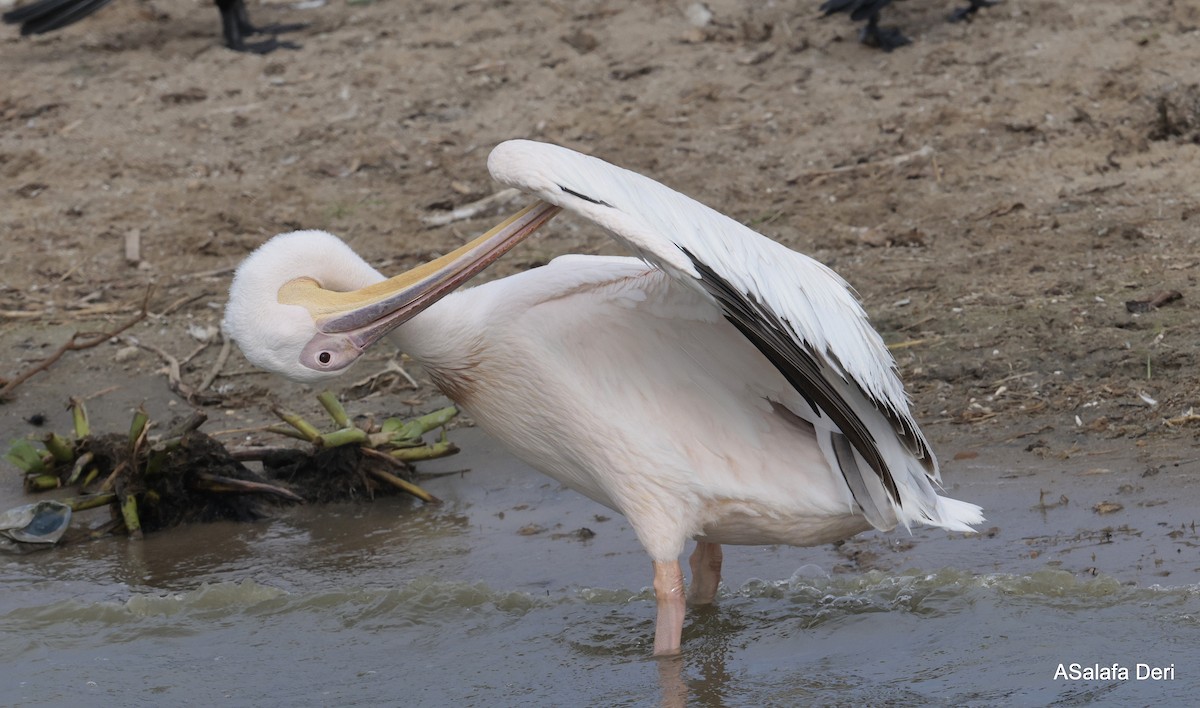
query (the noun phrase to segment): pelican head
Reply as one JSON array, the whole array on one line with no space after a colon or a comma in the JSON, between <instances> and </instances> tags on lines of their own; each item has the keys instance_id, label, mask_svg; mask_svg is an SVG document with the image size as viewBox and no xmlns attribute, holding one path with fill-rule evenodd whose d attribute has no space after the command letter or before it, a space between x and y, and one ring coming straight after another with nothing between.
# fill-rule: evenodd
<instances>
[{"instance_id":1,"label":"pelican head","mask_svg":"<svg viewBox=\"0 0 1200 708\"><path fill-rule=\"evenodd\" d=\"M280 293L290 283L304 277L328 290L350 292L384 281L384 276L370 266L339 238L325 231L305 230L277 235L258 248L238 266L233 279L222 325L225 335L237 343L252 364L294 380L312 383L337 375L338 371L314 369L301 364L299 354L319 332L317 323L306 306L281 302Z\"/></svg>"},{"instance_id":2,"label":"pelican head","mask_svg":"<svg viewBox=\"0 0 1200 708\"><path fill-rule=\"evenodd\" d=\"M225 335L235 341L252 364L296 381L315 383L343 373L370 345L464 283L553 217L560 208L538 201L466 245L431 262L387 280L337 237L322 231L298 231L275 236L246 258L234 274L222 326Z\"/></svg>"}]
</instances>

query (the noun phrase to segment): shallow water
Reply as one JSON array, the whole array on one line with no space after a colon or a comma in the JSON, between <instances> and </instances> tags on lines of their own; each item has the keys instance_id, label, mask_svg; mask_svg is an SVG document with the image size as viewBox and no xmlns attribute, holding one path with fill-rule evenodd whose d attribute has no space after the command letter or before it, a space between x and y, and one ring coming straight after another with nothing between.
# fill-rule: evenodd
<instances>
[{"instance_id":1,"label":"shallow water","mask_svg":"<svg viewBox=\"0 0 1200 708\"><path fill-rule=\"evenodd\" d=\"M1028 484L980 469L956 469L954 496L983 503L999 527L972 539L933 531L862 537L840 548L727 548L724 591L716 608L689 612L680 661L650 659L654 609L649 562L622 519L486 448L476 432L455 431L476 455L439 462L445 470L473 464L478 470L424 484L447 504L427 508L401 500L294 510L268 522L195 526L150 536L139 544L116 539L0 559L0 631L5 649L0 674L4 705L567 705L764 705L845 704L996 705L1189 703L1200 683L1200 592L1195 532L1183 532L1191 505L1127 505L1155 510L1120 525L1099 524L1084 500L1097 475L1063 476L1080 502L1061 509L1030 512ZM1130 679L1055 680L1058 664L1126 666ZM1137 663L1174 668L1174 680L1136 680ZM584 526L597 534L584 541L575 532Z\"/></svg>"}]
</instances>

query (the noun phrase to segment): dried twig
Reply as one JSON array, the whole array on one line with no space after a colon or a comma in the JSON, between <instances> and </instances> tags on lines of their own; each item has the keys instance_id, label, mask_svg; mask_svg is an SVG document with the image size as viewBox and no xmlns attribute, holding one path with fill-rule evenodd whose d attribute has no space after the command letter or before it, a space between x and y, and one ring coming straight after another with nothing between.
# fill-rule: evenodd
<instances>
[{"instance_id":1,"label":"dried twig","mask_svg":"<svg viewBox=\"0 0 1200 708\"><path fill-rule=\"evenodd\" d=\"M405 379L411 389L416 390L420 388L420 386L416 380L405 369L393 359L388 362L385 371L388 372L393 372Z\"/></svg>"},{"instance_id":2,"label":"dried twig","mask_svg":"<svg viewBox=\"0 0 1200 708\"><path fill-rule=\"evenodd\" d=\"M181 380L181 365L175 357L155 345L141 342L134 338L125 338L126 343L154 353L166 364L165 374L167 375L169 387L176 393L182 397L189 398L190 388L186 389L187 396L183 389L185 388Z\"/></svg>"},{"instance_id":3,"label":"dried twig","mask_svg":"<svg viewBox=\"0 0 1200 708\"><path fill-rule=\"evenodd\" d=\"M0 310L0 317L12 319L25 318L36 318L45 316L48 312L44 310Z\"/></svg>"},{"instance_id":4,"label":"dried twig","mask_svg":"<svg viewBox=\"0 0 1200 708\"><path fill-rule=\"evenodd\" d=\"M187 281L225 275L231 273L236 269L237 265L233 265L204 271L199 271L187 274L177 276L176 281Z\"/></svg>"},{"instance_id":5,"label":"dried twig","mask_svg":"<svg viewBox=\"0 0 1200 708\"><path fill-rule=\"evenodd\" d=\"M205 350L211 345L211 341L206 341L201 343L182 359L179 362L181 368L188 365L193 359Z\"/></svg>"},{"instance_id":6,"label":"dried twig","mask_svg":"<svg viewBox=\"0 0 1200 708\"><path fill-rule=\"evenodd\" d=\"M147 307L152 288L148 288L143 300L139 313L110 332L92 333L77 332L66 342L48 356L4 383L0 390L0 402L8 400L15 388L39 372L45 371L62 357L66 352L83 350L94 347L121 334L146 318L148 312Z\"/></svg>"},{"instance_id":7,"label":"dried twig","mask_svg":"<svg viewBox=\"0 0 1200 708\"><path fill-rule=\"evenodd\" d=\"M384 370L375 373L350 385L347 390L350 396L354 398L364 397L386 386L391 385L388 377L397 376L403 379L411 390L419 390L421 385L401 366L393 359L389 359Z\"/></svg>"},{"instance_id":8,"label":"dried twig","mask_svg":"<svg viewBox=\"0 0 1200 708\"><path fill-rule=\"evenodd\" d=\"M222 343L222 347L215 362L213 367L200 384L196 390L198 392L202 392L208 389L220 374L226 363L231 351L231 340L225 337L221 333Z\"/></svg>"},{"instance_id":9,"label":"dried twig","mask_svg":"<svg viewBox=\"0 0 1200 708\"><path fill-rule=\"evenodd\" d=\"M519 195L519 190L512 188L502 190L477 201L464 205L444 214L433 214L422 217L421 222L428 228L443 226L458 221L472 218L496 204L508 201Z\"/></svg>"},{"instance_id":10,"label":"dried twig","mask_svg":"<svg viewBox=\"0 0 1200 708\"><path fill-rule=\"evenodd\" d=\"M232 459L241 462L255 461L260 462L272 456L280 456L290 454L295 454L304 455L304 453L296 448L292 447L238 447L240 448L227 447L227 451Z\"/></svg>"},{"instance_id":11,"label":"dried twig","mask_svg":"<svg viewBox=\"0 0 1200 708\"><path fill-rule=\"evenodd\" d=\"M195 301L211 295L209 292L201 292L197 294L187 295L178 299L170 304L160 313L154 313L158 317L164 317L171 314L185 306Z\"/></svg>"},{"instance_id":12,"label":"dried twig","mask_svg":"<svg viewBox=\"0 0 1200 708\"><path fill-rule=\"evenodd\" d=\"M214 492L241 493L254 493L275 496L295 503L304 503L304 499L298 495L280 486L228 477L207 472L196 472L194 476L198 482L203 482L202 489Z\"/></svg>"},{"instance_id":13,"label":"dried twig","mask_svg":"<svg viewBox=\"0 0 1200 708\"><path fill-rule=\"evenodd\" d=\"M120 386L114 385L103 388L85 396L80 397L80 400L86 401L95 399L112 392L120 388Z\"/></svg>"},{"instance_id":14,"label":"dried twig","mask_svg":"<svg viewBox=\"0 0 1200 708\"><path fill-rule=\"evenodd\" d=\"M803 172L791 177L786 180L789 185L804 180L812 180L843 173L876 168L897 168L911 165L916 166L923 165L934 157L935 151L933 147L926 145L915 151L892 157L874 161L854 164L828 169Z\"/></svg>"},{"instance_id":15,"label":"dried twig","mask_svg":"<svg viewBox=\"0 0 1200 708\"><path fill-rule=\"evenodd\" d=\"M1176 427L1200 421L1200 416L1195 413L1193 408L1190 407L1180 415L1172 418L1164 419L1164 423L1169 427Z\"/></svg>"},{"instance_id":16,"label":"dried twig","mask_svg":"<svg viewBox=\"0 0 1200 708\"><path fill-rule=\"evenodd\" d=\"M1184 296L1179 291L1171 290L1158 292L1147 300L1135 300L1125 302L1126 310L1131 313L1143 313L1152 311L1168 303L1181 299Z\"/></svg>"},{"instance_id":17,"label":"dried twig","mask_svg":"<svg viewBox=\"0 0 1200 708\"><path fill-rule=\"evenodd\" d=\"M378 479L394 486L418 498L427 503L440 504L441 500L418 486L386 471L374 468L368 468L367 472ZM405 464L380 451L365 447L361 449L364 454L402 469L408 469Z\"/></svg>"},{"instance_id":18,"label":"dried twig","mask_svg":"<svg viewBox=\"0 0 1200 708\"><path fill-rule=\"evenodd\" d=\"M141 262L141 249L140 229L136 228L132 228L125 235L124 245L125 259L129 264L136 265Z\"/></svg>"},{"instance_id":19,"label":"dried twig","mask_svg":"<svg viewBox=\"0 0 1200 708\"><path fill-rule=\"evenodd\" d=\"M163 371L167 376L169 388L176 394L190 403L204 405L216 402L221 398L213 396L201 396L199 391L192 388L183 382L181 376L181 365L176 358L159 347L130 338L124 340L131 344L156 354L167 365Z\"/></svg>"},{"instance_id":20,"label":"dried twig","mask_svg":"<svg viewBox=\"0 0 1200 708\"><path fill-rule=\"evenodd\" d=\"M888 351L896 351L940 341L941 336L934 336L923 338L906 340L904 341L887 344Z\"/></svg>"}]
</instances>

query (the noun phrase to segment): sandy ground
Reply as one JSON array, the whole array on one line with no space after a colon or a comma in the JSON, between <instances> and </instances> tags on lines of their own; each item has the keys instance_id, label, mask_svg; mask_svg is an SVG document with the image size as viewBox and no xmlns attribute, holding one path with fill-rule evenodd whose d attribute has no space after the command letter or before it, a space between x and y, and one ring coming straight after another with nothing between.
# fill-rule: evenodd
<instances>
[{"instance_id":1,"label":"sandy ground","mask_svg":"<svg viewBox=\"0 0 1200 708\"><path fill-rule=\"evenodd\" d=\"M72 354L16 390L0 421L3 439L35 431L23 420L39 412L63 428L65 396L106 392L92 403L121 422L141 399L161 415L188 407L160 374L165 354L181 361L184 386L195 390L218 361L217 327L232 267L274 233L304 227L338 232L382 271L395 272L447 251L521 205L512 200L469 219L430 229L422 221L495 192L484 165L489 148L506 138L529 137L567 145L652 176L834 267L853 284L896 355L919 416L945 462L947 480L984 474L1007 480L1020 508L1069 500L1082 531L1184 524L1199 500L1196 403L1200 185L1200 7L1184 2L1063 2L1008 0L965 25L942 22L952 3L913 0L890 10L884 23L900 25L916 42L889 55L857 44L857 27L843 17L817 19L816 2L710 2L711 20L699 27L687 3L336 2L313 9L251 5L256 22L308 22L291 38L304 48L256 57L222 49L217 14L208 2L121 0L78 26L30 41L8 28L0 40L0 274L0 376L13 376L53 350L75 331L108 331L136 313L149 286L148 316L119 340ZM310 391L255 373L235 351L208 390L192 399L234 426L261 420L269 397L311 410ZM578 220L558 219L545 236L524 244L483 276L495 277L537 265L563 252L620 252L600 231ZM438 402L426 383L417 392L382 379L358 412L402 413ZM1183 296L1145 313L1126 305L1170 291ZM387 352L378 351L351 376L357 380L385 368ZM1200 568L1194 543L1184 564Z\"/></svg>"}]
</instances>

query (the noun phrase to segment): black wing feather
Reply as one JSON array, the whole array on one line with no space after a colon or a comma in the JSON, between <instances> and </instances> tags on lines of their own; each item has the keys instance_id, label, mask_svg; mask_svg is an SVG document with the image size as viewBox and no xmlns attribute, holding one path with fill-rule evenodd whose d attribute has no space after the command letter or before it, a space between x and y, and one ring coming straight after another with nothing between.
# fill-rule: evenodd
<instances>
[{"instance_id":1,"label":"black wing feather","mask_svg":"<svg viewBox=\"0 0 1200 708\"><path fill-rule=\"evenodd\" d=\"M842 12L848 13L855 22L875 16L885 7L891 4L891 0L828 0L820 6L819 10L827 16L835 13Z\"/></svg>"},{"instance_id":2,"label":"black wing feather","mask_svg":"<svg viewBox=\"0 0 1200 708\"><path fill-rule=\"evenodd\" d=\"M112 0L41 0L5 13L2 17L4 22L10 24L21 24L21 35L40 34L56 30L74 23L94 13L108 4Z\"/></svg>"},{"instance_id":3,"label":"black wing feather","mask_svg":"<svg viewBox=\"0 0 1200 708\"><path fill-rule=\"evenodd\" d=\"M816 354L801 347L786 333L786 323L740 292L712 269L683 249L701 276L701 284L715 298L725 311L726 317L776 368L819 414L825 414L838 427L844 437L871 467L896 505L901 505L901 498L891 472L866 424L839 394L823 374ZM853 495L860 507L874 506L870 501L862 481L849 479L857 469L857 464L840 465ZM839 463L843 462L839 453Z\"/></svg>"}]
</instances>

